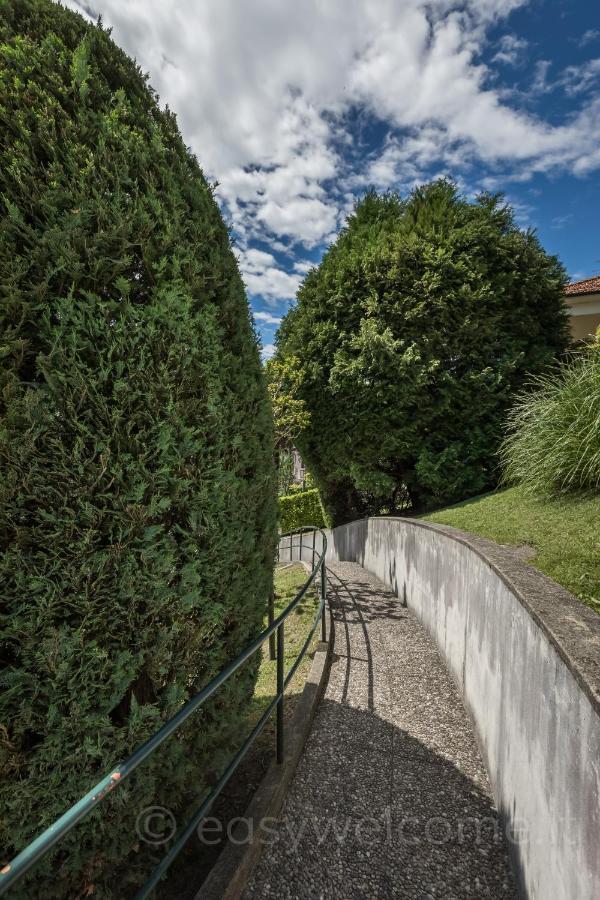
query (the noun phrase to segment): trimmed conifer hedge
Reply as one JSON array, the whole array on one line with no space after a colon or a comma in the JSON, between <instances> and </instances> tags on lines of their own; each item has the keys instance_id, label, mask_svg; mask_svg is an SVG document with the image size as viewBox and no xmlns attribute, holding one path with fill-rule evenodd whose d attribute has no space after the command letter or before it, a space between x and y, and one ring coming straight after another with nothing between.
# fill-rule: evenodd
<instances>
[{"instance_id":1,"label":"trimmed conifer hedge","mask_svg":"<svg viewBox=\"0 0 600 900\"><path fill-rule=\"evenodd\" d=\"M372 515L401 513L409 504L413 512L461 500L495 486L499 476L497 452L504 433L506 415L517 393L532 375L541 373L563 353L571 337L563 293L567 273L557 258L546 253L535 234L517 227L512 210L499 195L483 194L472 200L462 196L451 182L441 179L415 189L407 198L369 192L359 201L336 240L301 284L296 302L279 327L275 360L284 371L287 361L294 360L295 399L308 417L293 440L320 488L324 504L335 525Z\"/></svg>"},{"instance_id":2,"label":"trimmed conifer hedge","mask_svg":"<svg viewBox=\"0 0 600 900\"><path fill-rule=\"evenodd\" d=\"M0 0L0 430L1 731L0 741L3 860L10 858L171 716L258 633L271 584L276 531L276 497L271 416L243 285L218 206L194 156L184 146L173 115L160 107L143 74L102 29L48 0ZM136 817L145 806L169 806L181 826L236 737L256 675L253 663L219 693L209 709L195 716L67 838L11 898L127 897L151 864L136 833Z\"/></svg>"},{"instance_id":3,"label":"trimmed conifer hedge","mask_svg":"<svg viewBox=\"0 0 600 900\"><path fill-rule=\"evenodd\" d=\"M310 489L279 497L279 520L281 533L285 533L306 526L327 527L329 523L325 514L318 489Z\"/></svg>"}]
</instances>

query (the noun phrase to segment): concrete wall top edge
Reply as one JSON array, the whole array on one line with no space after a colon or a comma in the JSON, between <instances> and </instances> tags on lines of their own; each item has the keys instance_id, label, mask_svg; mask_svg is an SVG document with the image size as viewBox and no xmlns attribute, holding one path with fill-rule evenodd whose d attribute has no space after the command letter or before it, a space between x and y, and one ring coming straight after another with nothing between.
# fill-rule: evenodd
<instances>
[{"instance_id":1,"label":"concrete wall top edge","mask_svg":"<svg viewBox=\"0 0 600 900\"><path fill-rule=\"evenodd\" d=\"M600 616L547 576L527 564L515 554L514 549L455 528L406 517L394 517L385 516L372 518L384 521L394 521L437 532L468 547L493 569L544 632L590 700L596 712L600 715Z\"/></svg>"}]
</instances>

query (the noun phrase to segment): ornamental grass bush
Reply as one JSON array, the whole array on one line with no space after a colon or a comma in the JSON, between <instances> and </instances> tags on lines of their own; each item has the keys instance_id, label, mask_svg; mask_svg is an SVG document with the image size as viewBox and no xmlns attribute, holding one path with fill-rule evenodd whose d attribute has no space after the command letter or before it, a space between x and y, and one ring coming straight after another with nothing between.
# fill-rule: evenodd
<instances>
[{"instance_id":1,"label":"ornamental grass bush","mask_svg":"<svg viewBox=\"0 0 600 900\"><path fill-rule=\"evenodd\" d=\"M141 70L113 43L108 32L49 0L0 0L0 480L1 682L0 777L2 860L11 858L171 716L260 631L271 584L276 532L276 495L271 414L245 294L225 224L196 159L183 144L173 113L161 109ZM168 806L182 827L236 740L255 678L256 658L59 845L10 896L17 898L130 897L154 860L136 835L136 818L146 806Z\"/></svg>"},{"instance_id":2,"label":"ornamental grass bush","mask_svg":"<svg viewBox=\"0 0 600 900\"><path fill-rule=\"evenodd\" d=\"M554 496L572 492L600 492L600 343L597 339L595 344L579 353L557 371L534 380L531 390L521 396L508 416L509 433L500 449L506 482L522 484L527 493L545 496Z\"/></svg>"}]
</instances>

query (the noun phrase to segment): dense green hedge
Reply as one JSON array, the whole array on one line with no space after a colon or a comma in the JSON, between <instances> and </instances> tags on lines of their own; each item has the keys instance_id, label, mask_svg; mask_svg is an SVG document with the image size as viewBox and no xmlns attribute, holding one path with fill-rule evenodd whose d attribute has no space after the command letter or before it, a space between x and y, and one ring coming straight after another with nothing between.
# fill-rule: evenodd
<instances>
[{"instance_id":1,"label":"dense green hedge","mask_svg":"<svg viewBox=\"0 0 600 900\"><path fill-rule=\"evenodd\" d=\"M442 180L420 187L407 198L369 193L359 202L340 235L300 286L297 304L289 310L278 332L276 360L296 359L296 402L304 402L309 418L294 441L320 488L324 503L336 524L368 515L402 510L409 502L414 510L459 500L492 486L498 479L497 451L502 438L506 414L515 394L532 374L540 373L559 356L569 341L568 317L563 298L565 272L558 260L544 251L534 233L518 229L511 210L498 196L481 195L473 202L460 195L452 184Z\"/></svg>"},{"instance_id":2,"label":"dense green hedge","mask_svg":"<svg viewBox=\"0 0 600 900\"><path fill-rule=\"evenodd\" d=\"M328 527L328 523L319 494L318 489L310 489L279 497L279 523L281 531L285 533L304 526Z\"/></svg>"},{"instance_id":3,"label":"dense green hedge","mask_svg":"<svg viewBox=\"0 0 600 900\"><path fill-rule=\"evenodd\" d=\"M0 0L0 392L1 772L3 860L13 855L176 711L260 630L271 583L276 531L276 498L271 416L247 302L225 224L194 156L186 149L170 111L162 111L139 69L103 31L49 0ZM221 763L252 691L255 672L251 665L225 688L206 712L196 716L59 846L12 898L127 897L149 863L135 831L136 816L151 803L170 807L181 825Z\"/></svg>"}]
</instances>

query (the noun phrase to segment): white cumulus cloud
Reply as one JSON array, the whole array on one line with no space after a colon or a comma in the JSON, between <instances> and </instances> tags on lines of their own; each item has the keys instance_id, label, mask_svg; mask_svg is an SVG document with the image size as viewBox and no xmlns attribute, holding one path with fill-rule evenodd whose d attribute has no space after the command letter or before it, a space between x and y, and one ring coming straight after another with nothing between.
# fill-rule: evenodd
<instances>
[{"instance_id":1,"label":"white cumulus cloud","mask_svg":"<svg viewBox=\"0 0 600 900\"><path fill-rule=\"evenodd\" d=\"M291 299L295 297L301 278L299 274L290 274L278 266L275 257L270 253L254 248L250 248L241 252L239 259L239 265L241 273L249 293L256 296L261 296L267 300Z\"/></svg>"},{"instance_id":2,"label":"white cumulus cloud","mask_svg":"<svg viewBox=\"0 0 600 900\"><path fill-rule=\"evenodd\" d=\"M254 316L255 320L261 321L267 325L277 326L282 323L282 318L275 316L270 313L266 311L255 311Z\"/></svg>"},{"instance_id":3,"label":"white cumulus cloud","mask_svg":"<svg viewBox=\"0 0 600 900\"><path fill-rule=\"evenodd\" d=\"M265 361L269 359L274 355L276 348L274 344L268 342L262 349L261 354L261 358Z\"/></svg>"},{"instance_id":4,"label":"white cumulus cloud","mask_svg":"<svg viewBox=\"0 0 600 900\"><path fill-rule=\"evenodd\" d=\"M490 177L501 166L523 178L537 172L584 174L600 167L600 99L592 91L598 76L597 60L585 61L554 78L573 98L572 109L559 121L533 116L523 98L501 91L494 69L519 64L525 48L523 39L510 31L490 42L512 10L527 3L523 0L293 0L84 0L64 0L70 7L102 16L117 42L136 58L162 99L176 112L184 136L209 177L219 181L218 195L242 249L241 267L249 292L273 303L293 298L304 270L294 266L294 258L327 242L339 227L356 191L370 181L380 185L411 185L419 180L424 166L459 176L464 165L477 160L491 167ZM385 124L388 133L381 147L364 161L350 122L356 110ZM531 93L550 91L547 61L539 60ZM291 273L268 252L252 250L257 241L290 258ZM591 46L597 35L590 29L583 38ZM482 64L482 51L487 48L490 64Z\"/></svg>"}]
</instances>

